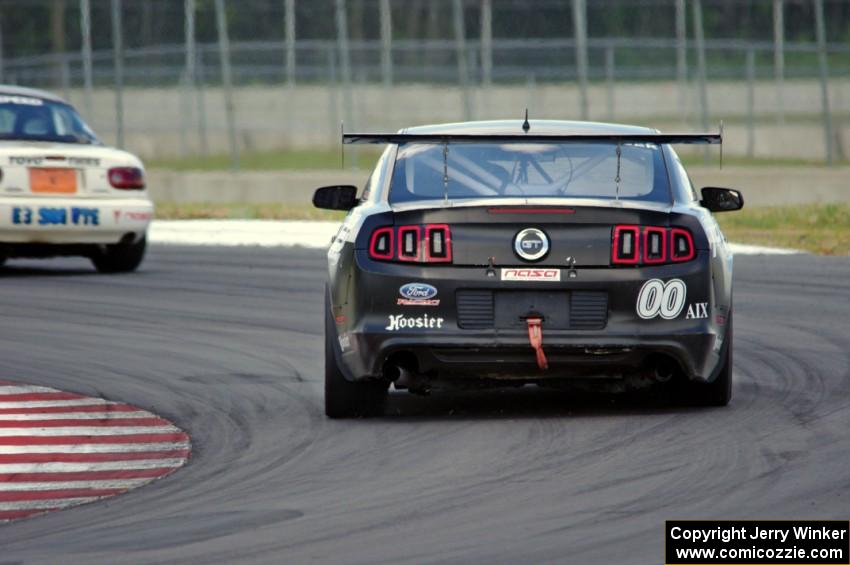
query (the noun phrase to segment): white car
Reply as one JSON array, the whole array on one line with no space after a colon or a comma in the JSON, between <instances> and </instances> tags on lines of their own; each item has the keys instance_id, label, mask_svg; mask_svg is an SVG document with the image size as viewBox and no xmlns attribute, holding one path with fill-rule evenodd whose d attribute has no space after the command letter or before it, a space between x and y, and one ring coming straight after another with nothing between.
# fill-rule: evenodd
<instances>
[{"instance_id":1,"label":"white car","mask_svg":"<svg viewBox=\"0 0 850 565\"><path fill-rule=\"evenodd\" d=\"M70 104L49 93L32 89L0 85L0 265L8 258L76 255L89 257L99 272L127 272L137 269L145 254L147 229L153 217L153 205L146 190L143 164L136 156L124 151L104 146Z\"/></svg>"}]
</instances>

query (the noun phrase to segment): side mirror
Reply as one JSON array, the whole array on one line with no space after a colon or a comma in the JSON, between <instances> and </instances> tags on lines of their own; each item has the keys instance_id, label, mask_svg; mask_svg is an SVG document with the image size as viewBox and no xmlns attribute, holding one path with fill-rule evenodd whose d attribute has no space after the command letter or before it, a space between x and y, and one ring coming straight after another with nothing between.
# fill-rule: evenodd
<instances>
[{"instance_id":1,"label":"side mirror","mask_svg":"<svg viewBox=\"0 0 850 565\"><path fill-rule=\"evenodd\" d=\"M315 191L312 202L315 207L323 209L349 211L359 203L356 197L357 187L348 185L339 185L337 186L328 186L319 188Z\"/></svg>"},{"instance_id":2,"label":"side mirror","mask_svg":"<svg viewBox=\"0 0 850 565\"><path fill-rule=\"evenodd\" d=\"M744 207L744 198L740 192L732 189L716 187L705 187L701 189L702 199L700 203L702 206L713 212L735 211Z\"/></svg>"}]
</instances>

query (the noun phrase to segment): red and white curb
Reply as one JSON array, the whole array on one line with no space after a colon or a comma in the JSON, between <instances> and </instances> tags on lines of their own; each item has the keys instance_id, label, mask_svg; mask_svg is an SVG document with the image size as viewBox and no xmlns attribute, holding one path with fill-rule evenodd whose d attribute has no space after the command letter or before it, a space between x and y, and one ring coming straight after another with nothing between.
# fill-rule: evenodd
<instances>
[{"instance_id":1,"label":"red and white curb","mask_svg":"<svg viewBox=\"0 0 850 565\"><path fill-rule=\"evenodd\" d=\"M188 435L168 421L152 413L130 405L39 386L31 386L0 380L0 523L90 502L122 493L172 473L187 462L191 447Z\"/></svg>"}]
</instances>

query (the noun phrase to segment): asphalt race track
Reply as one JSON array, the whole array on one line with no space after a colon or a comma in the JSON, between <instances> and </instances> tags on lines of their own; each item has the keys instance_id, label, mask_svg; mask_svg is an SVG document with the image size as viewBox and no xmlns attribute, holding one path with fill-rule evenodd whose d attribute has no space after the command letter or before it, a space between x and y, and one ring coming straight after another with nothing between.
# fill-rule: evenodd
<instances>
[{"instance_id":1,"label":"asphalt race track","mask_svg":"<svg viewBox=\"0 0 850 565\"><path fill-rule=\"evenodd\" d=\"M165 479L109 500L0 526L0 563L131 563L336 562L359 563L488 562L661 563L664 519L799 518L847 519L850 502L850 266L849 259L788 256L736 258L735 398L727 409L680 409L644 399L578 398L536 389L431 397L393 396L386 418L362 421L328 421L322 412L322 284L325 266L323 252L293 249L236 249L155 247L139 274L98 276L83 259L15 262L0 271L0 377L128 402L161 415L191 433L194 451L188 466Z\"/></svg>"}]
</instances>

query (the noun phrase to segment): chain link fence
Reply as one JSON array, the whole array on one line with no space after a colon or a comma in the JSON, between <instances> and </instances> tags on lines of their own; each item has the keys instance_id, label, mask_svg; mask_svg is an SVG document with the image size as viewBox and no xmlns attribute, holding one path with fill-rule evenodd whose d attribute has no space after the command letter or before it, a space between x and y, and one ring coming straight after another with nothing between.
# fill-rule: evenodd
<instances>
[{"instance_id":1,"label":"chain link fence","mask_svg":"<svg viewBox=\"0 0 850 565\"><path fill-rule=\"evenodd\" d=\"M728 153L752 157L791 157L832 162L845 159L850 90L850 2L843 0L227 0L0 0L2 82L55 90L74 103L105 139L149 157L163 158L229 152L236 168L242 152L337 145L341 121L347 129L383 130L430 122L520 117L527 107L532 117L632 122L667 129L716 129L718 120L725 120Z\"/></svg>"}]
</instances>

